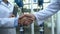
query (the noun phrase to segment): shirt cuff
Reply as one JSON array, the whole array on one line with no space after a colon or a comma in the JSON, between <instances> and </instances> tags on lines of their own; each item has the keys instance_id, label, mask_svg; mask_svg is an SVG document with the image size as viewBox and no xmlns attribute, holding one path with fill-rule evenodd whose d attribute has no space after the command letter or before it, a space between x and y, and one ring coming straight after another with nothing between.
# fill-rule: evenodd
<instances>
[{"instance_id":1,"label":"shirt cuff","mask_svg":"<svg viewBox=\"0 0 60 34\"><path fill-rule=\"evenodd\" d=\"M39 27L44 21L45 20L40 20L37 14L37 12L33 14L35 16L36 20L36 21Z\"/></svg>"},{"instance_id":2,"label":"shirt cuff","mask_svg":"<svg viewBox=\"0 0 60 34\"><path fill-rule=\"evenodd\" d=\"M14 27L17 27L18 25L18 18L15 18L14 23Z\"/></svg>"}]
</instances>

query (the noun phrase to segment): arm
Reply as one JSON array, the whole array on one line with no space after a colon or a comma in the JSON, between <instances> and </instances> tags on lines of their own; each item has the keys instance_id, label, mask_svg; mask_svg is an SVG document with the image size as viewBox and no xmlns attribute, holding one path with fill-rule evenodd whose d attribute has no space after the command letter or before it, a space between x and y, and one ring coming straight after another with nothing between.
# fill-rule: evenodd
<instances>
[{"instance_id":1,"label":"arm","mask_svg":"<svg viewBox=\"0 0 60 34\"><path fill-rule=\"evenodd\" d=\"M41 11L35 13L34 15L36 18L37 23L38 21L38 25L39 25L46 19L50 17L56 13L60 10L60 0L55 0L49 4L46 8Z\"/></svg>"},{"instance_id":2,"label":"arm","mask_svg":"<svg viewBox=\"0 0 60 34\"><path fill-rule=\"evenodd\" d=\"M18 24L18 18L0 18L0 27L4 27L2 28L7 27L5 28L9 27L8 28L12 27L10 28L17 26Z\"/></svg>"}]
</instances>

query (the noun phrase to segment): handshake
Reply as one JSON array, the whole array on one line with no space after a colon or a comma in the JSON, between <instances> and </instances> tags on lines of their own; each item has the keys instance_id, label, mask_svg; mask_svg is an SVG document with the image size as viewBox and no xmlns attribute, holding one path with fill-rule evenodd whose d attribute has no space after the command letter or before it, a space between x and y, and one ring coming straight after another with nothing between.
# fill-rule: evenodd
<instances>
[{"instance_id":1,"label":"handshake","mask_svg":"<svg viewBox=\"0 0 60 34\"><path fill-rule=\"evenodd\" d=\"M25 26L29 25L35 20L35 16L32 14L25 14L21 16L20 16L18 20L18 24L21 25Z\"/></svg>"},{"instance_id":2,"label":"handshake","mask_svg":"<svg viewBox=\"0 0 60 34\"><path fill-rule=\"evenodd\" d=\"M26 26L29 25L35 20L35 16L32 14L25 14L21 15L18 19L18 23L20 27L20 25ZM8 17L11 18L16 17L14 16L16 15L12 14Z\"/></svg>"}]
</instances>

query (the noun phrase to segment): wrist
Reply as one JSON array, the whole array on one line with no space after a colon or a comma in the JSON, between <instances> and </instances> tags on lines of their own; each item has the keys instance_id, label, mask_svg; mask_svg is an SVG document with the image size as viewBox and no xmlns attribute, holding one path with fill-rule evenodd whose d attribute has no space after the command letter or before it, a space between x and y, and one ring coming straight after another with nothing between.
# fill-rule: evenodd
<instances>
[{"instance_id":1,"label":"wrist","mask_svg":"<svg viewBox=\"0 0 60 34\"><path fill-rule=\"evenodd\" d=\"M36 20L36 18L34 14L32 14L33 19Z\"/></svg>"}]
</instances>

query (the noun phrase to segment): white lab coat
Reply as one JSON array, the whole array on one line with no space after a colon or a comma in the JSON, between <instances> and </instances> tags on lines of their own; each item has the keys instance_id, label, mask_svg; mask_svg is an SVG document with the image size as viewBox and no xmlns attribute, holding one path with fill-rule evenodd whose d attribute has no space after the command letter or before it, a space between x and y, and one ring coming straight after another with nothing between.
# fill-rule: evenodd
<instances>
[{"instance_id":1,"label":"white lab coat","mask_svg":"<svg viewBox=\"0 0 60 34\"><path fill-rule=\"evenodd\" d=\"M52 0L50 4L44 9L38 12L34 13L34 14L36 18L36 20L38 24L39 25L43 23L45 19L49 18L50 17L56 13L60 10L60 0L53 0L55 1Z\"/></svg>"},{"instance_id":2,"label":"white lab coat","mask_svg":"<svg viewBox=\"0 0 60 34\"><path fill-rule=\"evenodd\" d=\"M10 2L8 5L6 4L2 1L0 3L0 34L16 34L16 29L15 31L14 24L15 24L14 21L16 18L10 18L8 17L12 14L13 10L13 6L14 7Z\"/></svg>"}]
</instances>

